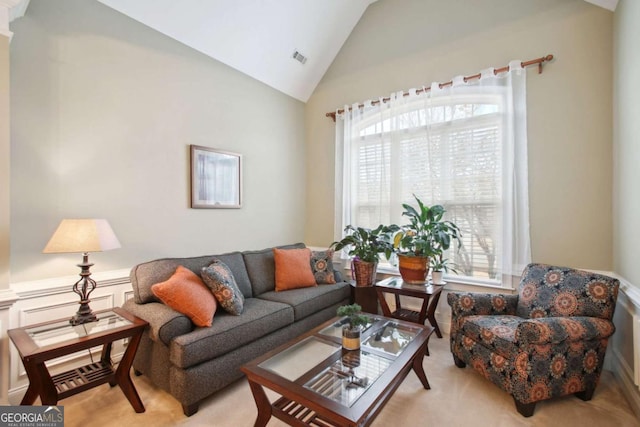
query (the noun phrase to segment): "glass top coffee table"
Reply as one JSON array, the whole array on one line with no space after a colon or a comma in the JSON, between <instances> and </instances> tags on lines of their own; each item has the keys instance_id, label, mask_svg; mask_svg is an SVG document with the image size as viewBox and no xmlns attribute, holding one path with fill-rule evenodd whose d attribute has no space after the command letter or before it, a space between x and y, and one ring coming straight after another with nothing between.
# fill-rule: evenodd
<instances>
[{"instance_id":1,"label":"glass top coffee table","mask_svg":"<svg viewBox=\"0 0 640 427\"><path fill-rule=\"evenodd\" d=\"M351 351L342 350L341 341L343 318L335 318L290 342L243 366L242 370L247 376L258 410L255 426L265 426L272 415L291 425L332 426L365 426L370 424L411 370L415 372L425 389L430 389L422 364L427 342L435 328L373 315L362 334L361 350ZM263 387L270 389L282 396L272 404L267 397Z\"/></svg>"}]
</instances>

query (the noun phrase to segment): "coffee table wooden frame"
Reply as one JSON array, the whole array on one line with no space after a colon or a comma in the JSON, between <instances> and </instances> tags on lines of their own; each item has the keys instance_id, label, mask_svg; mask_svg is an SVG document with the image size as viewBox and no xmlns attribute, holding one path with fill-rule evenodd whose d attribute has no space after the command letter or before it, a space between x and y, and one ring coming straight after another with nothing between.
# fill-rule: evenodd
<instances>
[{"instance_id":1,"label":"coffee table wooden frame","mask_svg":"<svg viewBox=\"0 0 640 427\"><path fill-rule=\"evenodd\" d=\"M435 329L430 326L418 325L376 315L380 322L363 332L362 343L370 335L378 330L377 325L383 325L385 321L390 321L413 328L422 329L383 373L357 400L351 407L347 407L303 387L308 375L293 381L288 380L273 372L258 366L263 362L311 336L321 341L339 343L339 338L318 334L322 330L340 319L335 318L317 327L309 332L246 364L241 369L246 375L258 409L258 413L254 426L265 427L272 415L292 426L369 426L411 370L415 372L425 389L431 389L422 365L428 339ZM338 351L311 370L318 372L340 357L341 351ZM272 404L267 396L264 387L274 391L282 396Z\"/></svg>"},{"instance_id":2,"label":"coffee table wooden frame","mask_svg":"<svg viewBox=\"0 0 640 427\"><path fill-rule=\"evenodd\" d=\"M118 307L108 310L99 311L95 314L111 311L130 322L130 324L49 345L40 347L32 340L27 331L32 328L58 323L59 320L9 330L8 334L18 350L29 379L29 385L20 405L32 405L39 395L42 405L56 405L59 400L108 382L112 387L118 385L136 412L141 413L146 410L130 377L130 369L143 332L148 323ZM52 359L94 347L103 345L100 361L95 362L51 377L45 362ZM112 343L118 339L130 338L125 353L115 370L110 359Z\"/></svg>"}]
</instances>

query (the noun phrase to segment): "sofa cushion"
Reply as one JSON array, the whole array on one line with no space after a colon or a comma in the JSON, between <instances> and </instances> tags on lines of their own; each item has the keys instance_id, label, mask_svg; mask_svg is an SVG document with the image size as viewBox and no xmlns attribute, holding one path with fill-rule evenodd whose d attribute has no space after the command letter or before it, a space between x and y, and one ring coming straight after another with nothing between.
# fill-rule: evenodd
<instances>
[{"instance_id":1,"label":"sofa cushion","mask_svg":"<svg viewBox=\"0 0 640 427\"><path fill-rule=\"evenodd\" d=\"M213 317L217 307L217 303L215 298L208 287L204 284L200 277L193 272L179 265L174 274L166 281L155 284L151 287L154 294L164 303L175 310L188 316L196 326L211 326Z\"/></svg>"},{"instance_id":2,"label":"sofa cushion","mask_svg":"<svg viewBox=\"0 0 640 427\"><path fill-rule=\"evenodd\" d=\"M311 252L308 248L292 249L283 249L273 248L275 267L275 291L285 291L291 289L310 287L317 286L316 281L311 268Z\"/></svg>"},{"instance_id":3,"label":"sofa cushion","mask_svg":"<svg viewBox=\"0 0 640 427\"><path fill-rule=\"evenodd\" d=\"M251 285L254 297L266 292L275 290L275 263L273 253L273 247L259 251L246 251L242 253ZM302 243L298 243L291 245L279 246L276 248L285 249L294 249L307 247Z\"/></svg>"},{"instance_id":4,"label":"sofa cushion","mask_svg":"<svg viewBox=\"0 0 640 427\"><path fill-rule=\"evenodd\" d=\"M312 251L311 256L311 266L317 284L332 284L336 283L332 259L333 257L334 251L330 249L323 251Z\"/></svg>"},{"instance_id":5,"label":"sofa cushion","mask_svg":"<svg viewBox=\"0 0 640 427\"><path fill-rule=\"evenodd\" d=\"M524 319L517 316L499 315L486 316L478 315L460 317L460 328L464 336L500 355L508 359L515 356L515 352L530 345L556 345L562 342L577 342L606 339L614 333L615 327L611 321L594 317L556 317L536 319Z\"/></svg>"},{"instance_id":6,"label":"sofa cushion","mask_svg":"<svg viewBox=\"0 0 640 427\"><path fill-rule=\"evenodd\" d=\"M238 252L212 256L214 255L186 258L168 258L155 260L140 264L133 267L130 274L130 278L134 293L134 298L136 303L140 304L160 301L151 290L151 286L157 283L165 281L173 274L178 266L182 265L197 274L200 274L200 270L211 263L214 257L219 259L225 263L231 270L238 286L245 297L252 297L252 290L242 254Z\"/></svg>"},{"instance_id":7,"label":"sofa cushion","mask_svg":"<svg viewBox=\"0 0 640 427\"><path fill-rule=\"evenodd\" d=\"M516 331L519 324L525 320L517 316L507 315L492 315L490 316L478 315L460 317L460 330L464 336L476 343L480 344L507 359L514 357L518 349L516 342Z\"/></svg>"},{"instance_id":8,"label":"sofa cushion","mask_svg":"<svg viewBox=\"0 0 640 427\"><path fill-rule=\"evenodd\" d=\"M568 318L564 317L551 317L536 319L526 319L518 325L515 335L517 342L524 344L557 344L564 341L575 342L606 339L614 333L615 329L614 323L608 320L595 317L576 316Z\"/></svg>"},{"instance_id":9,"label":"sofa cushion","mask_svg":"<svg viewBox=\"0 0 640 427\"><path fill-rule=\"evenodd\" d=\"M295 289L279 292L273 291L262 294L257 298L284 303L292 306L295 314L295 321L302 319L325 308L343 301L350 298L351 287L346 281L332 285L316 286L316 287L301 289Z\"/></svg>"},{"instance_id":10,"label":"sofa cushion","mask_svg":"<svg viewBox=\"0 0 640 427\"><path fill-rule=\"evenodd\" d=\"M223 312L218 312L211 328L197 328L192 332L175 338L170 345L170 361L179 368L186 368L212 359L249 343L261 337L288 325L294 322L293 309L286 304L254 298L246 298L243 313L240 317Z\"/></svg>"},{"instance_id":11,"label":"sofa cushion","mask_svg":"<svg viewBox=\"0 0 640 427\"><path fill-rule=\"evenodd\" d=\"M201 274L203 280L210 289L221 307L230 314L236 315L240 315L243 310L244 297L238 288L232 273L228 267L223 262L218 259L214 259L210 265L202 269Z\"/></svg>"}]
</instances>

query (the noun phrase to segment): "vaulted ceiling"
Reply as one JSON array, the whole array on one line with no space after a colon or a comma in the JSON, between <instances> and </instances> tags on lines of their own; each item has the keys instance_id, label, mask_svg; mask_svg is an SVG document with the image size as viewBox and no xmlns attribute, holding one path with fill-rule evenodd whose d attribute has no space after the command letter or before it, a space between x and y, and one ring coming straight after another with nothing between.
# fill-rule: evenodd
<instances>
[{"instance_id":1,"label":"vaulted ceiling","mask_svg":"<svg viewBox=\"0 0 640 427\"><path fill-rule=\"evenodd\" d=\"M144 24L303 102L307 101L355 26L369 5L378 0L192 0L188 2L171 0L97 0L102 3ZM10 21L20 16L27 10L29 0L0 0L0 6L5 5L10 8ZM607 9L614 11L619 0L584 0ZM295 51L307 59L302 62L294 58Z\"/></svg>"},{"instance_id":2,"label":"vaulted ceiling","mask_svg":"<svg viewBox=\"0 0 640 427\"><path fill-rule=\"evenodd\" d=\"M124 14L299 100L306 102L364 12L369 4L376 0L324 0L320 1L282 0L193 0L189 2L170 0L98 0ZM307 58L304 64L293 57L296 51Z\"/></svg>"}]
</instances>

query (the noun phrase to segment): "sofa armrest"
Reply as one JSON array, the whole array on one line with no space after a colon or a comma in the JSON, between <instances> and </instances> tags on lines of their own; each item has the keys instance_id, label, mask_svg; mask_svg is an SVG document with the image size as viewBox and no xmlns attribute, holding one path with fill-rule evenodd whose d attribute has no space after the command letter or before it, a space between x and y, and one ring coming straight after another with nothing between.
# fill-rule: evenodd
<instances>
[{"instance_id":1,"label":"sofa armrest","mask_svg":"<svg viewBox=\"0 0 640 427\"><path fill-rule=\"evenodd\" d=\"M585 341L599 339L605 339L612 335L615 331L615 327L612 321L600 318L579 316L580 317L550 317L524 320L517 327L515 333L516 341L521 344L556 344L565 341L573 342L576 341Z\"/></svg>"},{"instance_id":2,"label":"sofa armrest","mask_svg":"<svg viewBox=\"0 0 640 427\"><path fill-rule=\"evenodd\" d=\"M344 281L344 280L343 276L341 272L335 269L334 270L334 278L336 283L340 283Z\"/></svg>"},{"instance_id":3,"label":"sofa armrest","mask_svg":"<svg viewBox=\"0 0 640 427\"><path fill-rule=\"evenodd\" d=\"M160 341L167 345L176 337L191 332L194 327L190 319L186 316L161 303L153 302L142 304L138 304L132 299L125 301L123 308L136 316L141 318L149 323L149 329L150 337L156 342Z\"/></svg>"},{"instance_id":4,"label":"sofa armrest","mask_svg":"<svg viewBox=\"0 0 640 427\"><path fill-rule=\"evenodd\" d=\"M518 295L504 294L463 293L462 293L449 292L447 296L447 301L452 309L452 318L474 315L515 315Z\"/></svg>"}]
</instances>

